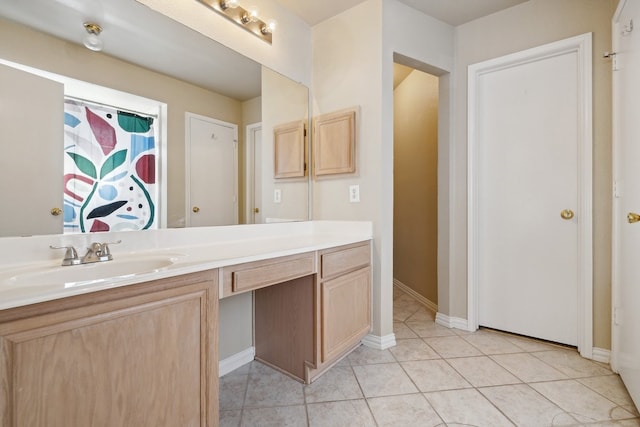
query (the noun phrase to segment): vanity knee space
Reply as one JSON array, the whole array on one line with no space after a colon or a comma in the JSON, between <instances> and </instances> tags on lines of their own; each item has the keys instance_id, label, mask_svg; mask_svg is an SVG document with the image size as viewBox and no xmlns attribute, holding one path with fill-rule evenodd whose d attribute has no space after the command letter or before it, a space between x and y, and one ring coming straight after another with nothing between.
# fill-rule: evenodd
<instances>
[{"instance_id":1,"label":"vanity knee space","mask_svg":"<svg viewBox=\"0 0 640 427\"><path fill-rule=\"evenodd\" d=\"M370 240L306 253L235 265L221 268L221 298L245 292L254 292L254 342L256 359L261 361L303 382L310 383L358 346L363 337L369 333L371 326L371 247Z\"/></svg>"}]
</instances>

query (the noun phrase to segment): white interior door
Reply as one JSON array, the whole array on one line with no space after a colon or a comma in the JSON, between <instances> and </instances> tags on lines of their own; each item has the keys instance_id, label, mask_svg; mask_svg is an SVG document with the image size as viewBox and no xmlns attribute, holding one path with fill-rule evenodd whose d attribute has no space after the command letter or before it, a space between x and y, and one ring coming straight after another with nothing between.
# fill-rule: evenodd
<instances>
[{"instance_id":1,"label":"white interior door","mask_svg":"<svg viewBox=\"0 0 640 427\"><path fill-rule=\"evenodd\" d=\"M0 169L5 177L11 177L11 179L0 180L0 192L3 196L0 226L0 236L51 234L63 234L63 215L52 215L52 208L63 209L64 108L64 88L62 84L33 74L0 64L0 128L3 134L2 146L4 151L0 157Z\"/></svg>"},{"instance_id":2,"label":"white interior door","mask_svg":"<svg viewBox=\"0 0 640 427\"><path fill-rule=\"evenodd\" d=\"M187 114L187 121L187 220L187 226L203 226L230 225L238 223L237 172L237 125L201 116Z\"/></svg>"},{"instance_id":3,"label":"white interior door","mask_svg":"<svg viewBox=\"0 0 640 427\"><path fill-rule=\"evenodd\" d=\"M581 232L590 227L590 210L581 198L581 190L590 195L590 172L582 173L591 167L589 154L587 164L581 165L581 157L592 141L584 132L590 133L590 124L584 127L585 97L581 83L585 78L581 62L585 53L575 48L575 44L563 41L470 66L470 87L474 101L470 115L470 236L471 248L470 281L477 290L477 319L478 325L577 346L579 335L580 249L583 244ZM577 43L590 42L590 35Z\"/></svg>"},{"instance_id":4,"label":"white interior door","mask_svg":"<svg viewBox=\"0 0 640 427\"><path fill-rule=\"evenodd\" d=\"M612 365L620 374L636 405L640 408L640 336L638 327L640 326L640 265L637 258L640 251L640 224L632 214L640 214L640 182L636 174L640 160L640 121L638 117L640 102L640 29L633 29L633 23L640 24L640 0L621 0L615 15L613 25L613 38L615 55L613 59L614 104L614 177L615 181L614 222L614 252L613 309L614 313ZM626 217L631 213L631 218Z\"/></svg>"}]
</instances>

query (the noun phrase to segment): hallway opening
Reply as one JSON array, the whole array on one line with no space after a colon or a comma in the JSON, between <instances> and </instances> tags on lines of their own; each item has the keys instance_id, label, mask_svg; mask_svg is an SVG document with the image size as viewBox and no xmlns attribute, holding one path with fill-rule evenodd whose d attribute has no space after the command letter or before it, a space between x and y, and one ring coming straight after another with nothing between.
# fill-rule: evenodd
<instances>
[{"instance_id":1,"label":"hallway opening","mask_svg":"<svg viewBox=\"0 0 640 427\"><path fill-rule=\"evenodd\" d=\"M408 293L434 311L438 310L438 136L439 77L396 62L394 66L394 226L393 259L394 285Z\"/></svg>"}]
</instances>

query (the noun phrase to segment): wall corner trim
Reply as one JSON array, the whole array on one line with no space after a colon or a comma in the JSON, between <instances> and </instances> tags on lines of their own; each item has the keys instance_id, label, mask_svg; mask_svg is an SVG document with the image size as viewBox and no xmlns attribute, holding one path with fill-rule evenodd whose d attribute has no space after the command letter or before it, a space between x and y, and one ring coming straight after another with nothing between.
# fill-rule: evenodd
<instances>
[{"instance_id":1,"label":"wall corner trim","mask_svg":"<svg viewBox=\"0 0 640 427\"><path fill-rule=\"evenodd\" d=\"M219 361L219 378L229 373L254 360L255 356L255 347L252 346L240 352Z\"/></svg>"},{"instance_id":2,"label":"wall corner trim","mask_svg":"<svg viewBox=\"0 0 640 427\"><path fill-rule=\"evenodd\" d=\"M591 359L597 362L599 362L609 364L611 360L611 352L610 350L601 348L593 347L592 352Z\"/></svg>"},{"instance_id":3,"label":"wall corner trim","mask_svg":"<svg viewBox=\"0 0 640 427\"><path fill-rule=\"evenodd\" d=\"M438 311L438 305L420 294L408 286L397 279L394 278L393 283L396 287L405 293L409 295L419 302L424 305L430 310L437 313Z\"/></svg>"},{"instance_id":4,"label":"wall corner trim","mask_svg":"<svg viewBox=\"0 0 640 427\"><path fill-rule=\"evenodd\" d=\"M472 332L476 329L472 329L467 319L454 317L451 317L442 313L438 312L435 320L436 324L449 328L453 328Z\"/></svg>"},{"instance_id":5,"label":"wall corner trim","mask_svg":"<svg viewBox=\"0 0 640 427\"><path fill-rule=\"evenodd\" d=\"M384 350L396 346L395 334L392 333L388 335L382 336L378 336L369 334L362 339L362 344L367 347L372 348L379 350Z\"/></svg>"}]
</instances>

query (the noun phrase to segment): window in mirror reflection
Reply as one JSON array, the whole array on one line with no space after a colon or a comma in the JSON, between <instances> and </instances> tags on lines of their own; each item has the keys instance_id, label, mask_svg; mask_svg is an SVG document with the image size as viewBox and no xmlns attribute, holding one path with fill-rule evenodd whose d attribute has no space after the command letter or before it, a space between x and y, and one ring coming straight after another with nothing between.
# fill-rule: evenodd
<instances>
[{"instance_id":1,"label":"window in mirror reflection","mask_svg":"<svg viewBox=\"0 0 640 427\"><path fill-rule=\"evenodd\" d=\"M154 116L126 111L122 108L108 106L73 98L66 97L64 111L64 210L64 233L116 231L158 228L157 209L159 190L157 171L158 149L156 145L157 121Z\"/></svg>"}]
</instances>

